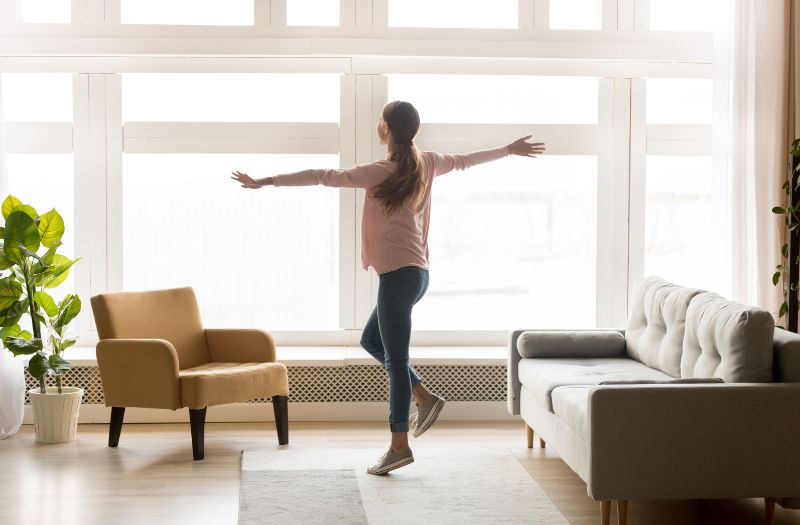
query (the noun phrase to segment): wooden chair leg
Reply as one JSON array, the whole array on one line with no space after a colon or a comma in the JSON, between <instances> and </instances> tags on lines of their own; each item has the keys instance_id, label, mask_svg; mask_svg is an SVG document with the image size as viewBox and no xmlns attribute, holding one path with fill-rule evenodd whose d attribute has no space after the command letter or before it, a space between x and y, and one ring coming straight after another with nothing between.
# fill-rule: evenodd
<instances>
[{"instance_id":1,"label":"wooden chair leg","mask_svg":"<svg viewBox=\"0 0 800 525\"><path fill-rule=\"evenodd\" d=\"M108 447L117 447L119 442L124 417L125 407L112 407L109 429Z\"/></svg>"},{"instance_id":2,"label":"wooden chair leg","mask_svg":"<svg viewBox=\"0 0 800 525\"><path fill-rule=\"evenodd\" d=\"M627 521L627 516L628 500L617 500L617 505L618 525L626 525Z\"/></svg>"},{"instance_id":3,"label":"wooden chair leg","mask_svg":"<svg viewBox=\"0 0 800 525\"><path fill-rule=\"evenodd\" d=\"M540 436L539 440L539 444L540 448L545 448L546 446L546 442Z\"/></svg>"},{"instance_id":4,"label":"wooden chair leg","mask_svg":"<svg viewBox=\"0 0 800 525\"><path fill-rule=\"evenodd\" d=\"M280 445L285 445L289 443L288 432L288 396L273 396L272 399L275 417L276 428Z\"/></svg>"},{"instance_id":5,"label":"wooden chair leg","mask_svg":"<svg viewBox=\"0 0 800 525\"><path fill-rule=\"evenodd\" d=\"M527 443L527 448L533 448L533 446L534 430L529 426L528 426L526 422Z\"/></svg>"},{"instance_id":6,"label":"wooden chair leg","mask_svg":"<svg viewBox=\"0 0 800 525\"><path fill-rule=\"evenodd\" d=\"M200 409L189 409L193 456L194 460L202 460L204 457L204 427L206 416L207 407Z\"/></svg>"},{"instance_id":7,"label":"wooden chair leg","mask_svg":"<svg viewBox=\"0 0 800 525\"><path fill-rule=\"evenodd\" d=\"M601 525L610 525L610 519L611 501L601 501Z\"/></svg>"},{"instance_id":8,"label":"wooden chair leg","mask_svg":"<svg viewBox=\"0 0 800 525\"><path fill-rule=\"evenodd\" d=\"M774 516L776 501L776 497L765 497L765 523L768 525L772 525L774 520Z\"/></svg>"}]
</instances>

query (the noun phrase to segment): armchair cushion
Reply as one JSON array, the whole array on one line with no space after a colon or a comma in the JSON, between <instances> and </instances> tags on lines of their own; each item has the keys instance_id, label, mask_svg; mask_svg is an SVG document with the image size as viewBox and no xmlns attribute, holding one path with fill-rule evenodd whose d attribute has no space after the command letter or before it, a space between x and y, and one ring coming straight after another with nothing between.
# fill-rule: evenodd
<instances>
[{"instance_id":1,"label":"armchair cushion","mask_svg":"<svg viewBox=\"0 0 800 525\"><path fill-rule=\"evenodd\" d=\"M183 406L193 409L222 404L248 401L253 399L288 395L288 378L286 366L281 363L252 363L213 362L180 371L180 382L181 398Z\"/></svg>"},{"instance_id":2,"label":"armchair cushion","mask_svg":"<svg viewBox=\"0 0 800 525\"><path fill-rule=\"evenodd\" d=\"M525 358L564 358L585 357L589 358L608 357L622 357L625 352L625 338L621 331L615 330L590 330L550 331L543 330L539 331L524 331L517 340L517 349L520 355Z\"/></svg>"}]
</instances>

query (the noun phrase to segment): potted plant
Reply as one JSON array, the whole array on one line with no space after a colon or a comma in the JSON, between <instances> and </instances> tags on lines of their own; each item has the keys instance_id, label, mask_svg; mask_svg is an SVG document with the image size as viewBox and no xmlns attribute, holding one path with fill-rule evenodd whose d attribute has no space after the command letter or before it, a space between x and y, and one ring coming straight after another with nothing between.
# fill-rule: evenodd
<instances>
[{"instance_id":1,"label":"potted plant","mask_svg":"<svg viewBox=\"0 0 800 525\"><path fill-rule=\"evenodd\" d=\"M37 442L56 443L74 440L83 389L62 386L62 375L71 367L63 357L63 352L77 341L66 336L67 327L82 309L78 295L68 293L58 304L46 291L64 283L72 266L76 261L57 253L65 229L63 219L54 208L40 216L33 207L24 204L11 195L2 203L2 214L6 224L0 230L3 243L0 249L0 271L8 270L10 275L0 277L0 340L15 356L31 355L27 370L39 383L39 388L29 391L34 418L36 438ZM32 333L22 328L19 323L26 315L29 319ZM56 387L46 387L46 378L49 374L55 376Z\"/></svg>"}]
</instances>

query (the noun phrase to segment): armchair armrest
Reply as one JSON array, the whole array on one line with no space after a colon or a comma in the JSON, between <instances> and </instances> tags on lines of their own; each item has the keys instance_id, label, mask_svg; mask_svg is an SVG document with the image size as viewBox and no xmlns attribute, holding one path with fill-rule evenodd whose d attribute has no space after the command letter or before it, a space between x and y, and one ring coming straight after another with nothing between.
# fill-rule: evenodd
<instances>
[{"instance_id":1,"label":"armchair armrest","mask_svg":"<svg viewBox=\"0 0 800 525\"><path fill-rule=\"evenodd\" d=\"M275 362L276 358L275 344L271 335L263 330L253 329L206 329L205 333L211 361L216 362L236 362L240 363L255 362Z\"/></svg>"},{"instance_id":2,"label":"armchair armrest","mask_svg":"<svg viewBox=\"0 0 800 525\"><path fill-rule=\"evenodd\" d=\"M603 386L589 391L588 414L589 464L587 490L595 500L731 498L797 496L800 485L800 418L800 384L743 384Z\"/></svg>"},{"instance_id":3,"label":"armchair armrest","mask_svg":"<svg viewBox=\"0 0 800 525\"><path fill-rule=\"evenodd\" d=\"M179 362L176 350L169 341L156 339L105 339L97 343L97 360L100 371L106 406L177 409L181 407L181 400L179 378Z\"/></svg>"}]
</instances>

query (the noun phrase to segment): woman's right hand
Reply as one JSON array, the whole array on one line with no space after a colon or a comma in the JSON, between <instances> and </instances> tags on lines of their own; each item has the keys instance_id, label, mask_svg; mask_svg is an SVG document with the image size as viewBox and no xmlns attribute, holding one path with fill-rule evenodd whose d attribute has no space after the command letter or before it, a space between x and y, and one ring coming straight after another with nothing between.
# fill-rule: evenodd
<instances>
[{"instance_id":1,"label":"woman's right hand","mask_svg":"<svg viewBox=\"0 0 800 525\"><path fill-rule=\"evenodd\" d=\"M254 189L258 189L262 187L260 183L253 179L249 175L236 171L231 173L234 175L230 178L240 183L243 188Z\"/></svg>"}]
</instances>

